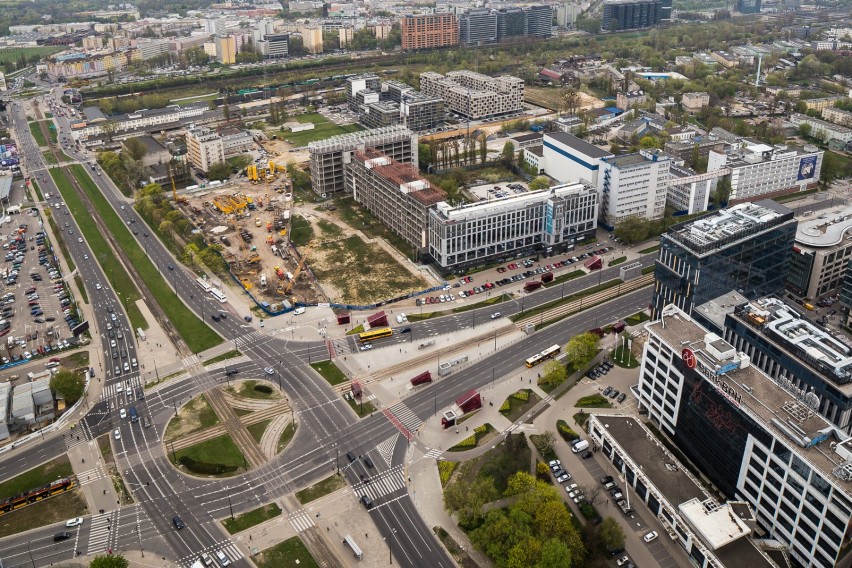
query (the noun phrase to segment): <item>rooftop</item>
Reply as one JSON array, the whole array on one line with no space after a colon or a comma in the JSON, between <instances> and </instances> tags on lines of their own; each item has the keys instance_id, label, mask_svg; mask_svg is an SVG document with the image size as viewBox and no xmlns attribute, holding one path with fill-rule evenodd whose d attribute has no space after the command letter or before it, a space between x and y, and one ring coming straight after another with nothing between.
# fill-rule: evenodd
<instances>
[{"instance_id":1,"label":"rooftop","mask_svg":"<svg viewBox=\"0 0 852 568\"><path fill-rule=\"evenodd\" d=\"M708 377L707 383L716 388L730 402L728 411L743 413L776 437L783 440L825 477L830 478L839 486L849 491L852 487L852 477L844 479L834 471L849 462L829 441L842 441L849 438L816 412L820 397L813 393L806 393L794 387L784 388L751 364L749 358L739 353L728 343L699 325L688 315L674 305L668 305L663 309L660 320L646 324L646 329L679 352L687 346L695 354L697 372Z\"/></svg>"},{"instance_id":2,"label":"rooftop","mask_svg":"<svg viewBox=\"0 0 852 568\"><path fill-rule=\"evenodd\" d=\"M803 218L799 220L796 236L796 243L808 247L819 248L828 247L842 243L848 232L852 227L852 205L835 214L831 213L823 213L816 217Z\"/></svg>"},{"instance_id":3,"label":"rooftop","mask_svg":"<svg viewBox=\"0 0 852 568\"><path fill-rule=\"evenodd\" d=\"M600 158L612 156L612 153L597 146L591 144L569 133L561 132L553 132L544 134L544 142L545 144L551 139L591 158Z\"/></svg>"},{"instance_id":4,"label":"rooftop","mask_svg":"<svg viewBox=\"0 0 852 568\"><path fill-rule=\"evenodd\" d=\"M520 135L512 137L512 141L513 140L519 143L529 142L530 141L540 140L544 137L542 133L531 133Z\"/></svg>"},{"instance_id":5,"label":"rooftop","mask_svg":"<svg viewBox=\"0 0 852 568\"><path fill-rule=\"evenodd\" d=\"M717 250L793 219L793 212L777 202L770 200L762 200L754 203L743 203L721 210L714 214L680 224L670 228L664 236L680 244L698 255L713 253Z\"/></svg>"},{"instance_id":6,"label":"rooftop","mask_svg":"<svg viewBox=\"0 0 852 568\"><path fill-rule=\"evenodd\" d=\"M734 513L731 505L724 505L712 507L707 507L698 497L678 505L678 509L681 515L687 520L691 527L701 535L703 541L714 550L749 535L751 531L750 527Z\"/></svg>"},{"instance_id":7,"label":"rooftop","mask_svg":"<svg viewBox=\"0 0 852 568\"><path fill-rule=\"evenodd\" d=\"M497 214L503 211L516 211L521 207L534 207L539 206L552 196L559 197L566 197L576 194L584 194L595 190L581 183L564 184L541 190L524 192L500 198L457 206L453 206L445 202L438 203L435 213L444 223L465 222L468 217L473 218Z\"/></svg>"},{"instance_id":8,"label":"rooftop","mask_svg":"<svg viewBox=\"0 0 852 568\"><path fill-rule=\"evenodd\" d=\"M164 151L165 147L161 143L151 136L140 136L138 137L132 138L142 143L145 147L148 153L155 153Z\"/></svg>"},{"instance_id":9,"label":"rooftop","mask_svg":"<svg viewBox=\"0 0 852 568\"><path fill-rule=\"evenodd\" d=\"M412 165L399 163L374 148L369 148L364 151L355 153L354 158L363 163L377 175L398 186L400 190L425 206L430 206L446 199L447 195L443 190L434 186L420 174L416 167Z\"/></svg>"}]
</instances>

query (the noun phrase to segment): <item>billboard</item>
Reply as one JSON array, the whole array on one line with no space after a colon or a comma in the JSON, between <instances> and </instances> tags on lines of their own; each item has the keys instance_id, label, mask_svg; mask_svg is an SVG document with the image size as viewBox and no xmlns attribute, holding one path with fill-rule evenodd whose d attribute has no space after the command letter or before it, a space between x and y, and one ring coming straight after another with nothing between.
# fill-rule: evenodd
<instances>
[{"instance_id":1,"label":"billboard","mask_svg":"<svg viewBox=\"0 0 852 568\"><path fill-rule=\"evenodd\" d=\"M815 178L816 168L817 156L807 156L800 159L797 176L797 181L801 181Z\"/></svg>"}]
</instances>

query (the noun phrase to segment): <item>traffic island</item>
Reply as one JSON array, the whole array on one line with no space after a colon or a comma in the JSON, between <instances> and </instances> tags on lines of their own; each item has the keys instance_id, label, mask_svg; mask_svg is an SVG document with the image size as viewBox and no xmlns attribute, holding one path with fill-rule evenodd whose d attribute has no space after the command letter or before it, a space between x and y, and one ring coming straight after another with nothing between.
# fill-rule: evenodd
<instances>
[{"instance_id":1,"label":"traffic island","mask_svg":"<svg viewBox=\"0 0 852 568\"><path fill-rule=\"evenodd\" d=\"M230 477L248 471L248 466L244 456L229 434L225 434L170 453L172 463L188 473L212 477Z\"/></svg>"},{"instance_id":2,"label":"traffic island","mask_svg":"<svg viewBox=\"0 0 852 568\"><path fill-rule=\"evenodd\" d=\"M303 505L320 498L346 486L347 484L345 479L342 475L334 474L309 487L296 492L295 496L299 502ZM346 461L346 457L340 459Z\"/></svg>"},{"instance_id":3,"label":"traffic island","mask_svg":"<svg viewBox=\"0 0 852 568\"><path fill-rule=\"evenodd\" d=\"M169 422L165 430L164 439L165 443L182 442L189 436L220 424L220 420L204 394L199 394L184 405Z\"/></svg>"},{"instance_id":4,"label":"traffic island","mask_svg":"<svg viewBox=\"0 0 852 568\"><path fill-rule=\"evenodd\" d=\"M236 516L232 518L227 518L222 521L223 527L231 534L235 534L279 516L282 512L279 506L274 502Z\"/></svg>"},{"instance_id":5,"label":"traffic island","mask_svg":"<svg viewBox=\"0 0 852 568\"><path fill-rule=\"evenodd\" d=\"M513 423L536 405L541 399L535 392L530 389L522 389L512 394L504 401L499 410L509 421Z\"/></svg>"},{"instance_id":6,"label":"traffic island","mask_svg":"<svg viewBox=\"0 0 852 568\"><path fill-rule=\"evenodd\" d=\"M257 554L252 557L253 562L260 568L278 568L284 566L298 566L301 568L319 568L319 565L302 542L299 537L293 537L284 541Z\"/></svg>"}]
</instances>

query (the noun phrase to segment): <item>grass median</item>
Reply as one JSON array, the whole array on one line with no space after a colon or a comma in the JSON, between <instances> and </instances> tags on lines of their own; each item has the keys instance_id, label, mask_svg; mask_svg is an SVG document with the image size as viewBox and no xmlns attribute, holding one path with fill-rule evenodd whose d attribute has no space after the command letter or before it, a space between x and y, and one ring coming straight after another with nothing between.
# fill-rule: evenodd
<instances>
[{"instance_id":1,"label":"grass median","mask_svg":"<svg viewBox=\"0 0 852 568\"><path fill-rule=\"evenodd\" d=\"M222 342L222 338L193 313L171 289L161 274L131 233L120 216L112 208L83 167L77 163L68 167L89 197L108 228L124 251L128 259L145 283L169 319L193 353L197 353L218 345Z\"/></svg>"},{"instance_id":2,"label":"grass median","mask_svg":"<svg viewBox=\"0 0 852 568\"><path fill-rule=\"evenodd\" d=\"M39 146L43 147L48 145L46 140L41 130L39 122L29 122L29 126L31 133L37 144Z\"/></svg>"},{"instance_id":3,"label":"grass median","mask_svg":"<svg viewBox=\"0 0 852 568\"><path fill-rule=\"evenodd\" d=\"M141 297L132 280L122 265L118 260L95 224L89 212L84 205L81 198L74 190L70 182L60 169L51 169L50 173L69 209L74 216L93 254L100 264L106 274L112 288L121 299L125 305L127 313L133 328L141 327L147 330L148 324L141 312L136 305L136 301ZM49 217L52 228L57 238L59 246L69 265L69 269L73 271L74 267L65 245L62 233L57 224Z\"/></svg>"},{"instance_id":4,"label":"grass median","mask_svg":"<svg viewBox=\"0 0 852 568\"><path fill-rule=\"evenodd\" d=\"M234 534L255 526L275 517L280 515L282 511L275 502L236 516L233 518L228 518L223 521L223 524L230 534Z\"/></svg>"}]
</instances>

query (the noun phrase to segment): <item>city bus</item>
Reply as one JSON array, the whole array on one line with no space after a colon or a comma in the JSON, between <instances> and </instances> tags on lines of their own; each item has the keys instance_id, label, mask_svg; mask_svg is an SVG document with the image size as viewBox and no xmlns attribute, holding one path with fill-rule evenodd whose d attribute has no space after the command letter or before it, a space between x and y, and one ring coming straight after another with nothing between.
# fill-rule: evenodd
<instances>
[{"instance_id":1,"label":"city bus","mask_svg":"<svg viewBox=\"0 0 852 568\"><path fill-rule=\"evenodd\" d=\"M526 360L525 363L528 368L532 368L538 364L555 356L560 352L560 345L554 345L539 353L534 355Z\"/></svg>"},{"instance_id":2,"label":"city bus","mask_svg":"<svg viewBox=\"0 0 852 568\"><path fill-rule=\"evenodd\" d=\"M360 333L358 337L361 342L368 342L377 339L391 336L393 333L393 329L389 328L381 328Z\"/></svg>"},{"instance_id":3,"label":"city bus","mask_svg":"<svg viewBox=\"0 0 852 568\"><path fill-rule=\"evenodd\" d=\"M205 291L209 291L211 288L210 284L208 283L206 279L198 277L196 281Z\"/></svg>"},{"instance_id":4,"label":"city bus","mask_svg":"<svg viewBox=\"0 0 852 568\"><path fill-rule=\"evenodd\" d=\"M227 299L224 293L223 294L220 290L213 288L211 288L209 292L215 298L221 303L226 303Z\"/></svg>"}]
</instances>

